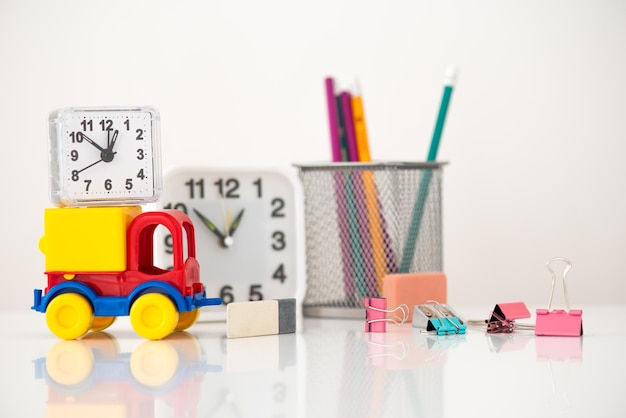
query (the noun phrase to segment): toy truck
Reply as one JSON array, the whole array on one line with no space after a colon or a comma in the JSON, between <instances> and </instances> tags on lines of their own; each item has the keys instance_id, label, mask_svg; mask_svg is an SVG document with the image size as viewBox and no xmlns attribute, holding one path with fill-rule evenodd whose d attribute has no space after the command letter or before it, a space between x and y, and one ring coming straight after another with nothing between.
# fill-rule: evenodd
<instances>
[{"instance_id":1,"label":"toy truck","mask_svg":"<svg viewBox=\"0 0 626 418\"><path fill-rule=\"evenodd\" d=\"M173 332L187 329L196 322L201 307L221 304L221 298L207 298L204 287L199 277L199 267L195 254L195 238L193 223L186 214L177 210L168 210L142 213L140 206L47 208L44 214L44 235L38 245L46 257L45 271L49 282L45 291L35 288L33 309L46 314L46 322L53 334L64 339L77 339L90 331L100 331L109 327L118 316L129 316L132 327L142 337L153 340L163 338ZM161 225L171 234L172 252L172 269L164 269L154 265L154 246L155 230Z\"/></svg>"}]
</instances>

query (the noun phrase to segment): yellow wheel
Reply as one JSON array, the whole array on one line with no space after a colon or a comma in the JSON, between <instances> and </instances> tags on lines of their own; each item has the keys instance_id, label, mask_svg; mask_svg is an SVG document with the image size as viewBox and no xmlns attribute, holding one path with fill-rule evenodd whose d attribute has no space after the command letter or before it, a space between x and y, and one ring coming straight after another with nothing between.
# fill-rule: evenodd
<instances>
[{"instance_id":1,"label":"yellow wheel","mask_svg":"<svg viewBox=\"0 0 626 418\"><path fill-rule=\"evenodd\" d=\"M168 339L161 341L146 341L134 350L130 358L130 367L131 373L136 380L143 385L150 387L158 387L164 385L174 377L178 369L180 360L176 349L170 345Z\"/></svg>"},{"instance_id":2,"label":"yellow wheel","mask_svg":"<svg viewBox=\"0 0 626 418\"><path fill-rule=\"evenodd\" d=\"M69 386L76 385L84 381L92 372L95 362L94 356L92 350L81 341L60 341L49 350L46 357L46 369L50 377L56 382L62 385Z\"/></svg>"},{"instance_id":3,"label":"yellow wheel","mask_svg":"<svg viewBox=\"0 0 626 418\"><path fill-rule=\"evenodd\" d=\"M66 293L55 297L48 306L46 312L46 321L49 328L53 334L60 338L68 340L79 338L88 332L92 325L94 316L92 307L88 300L81 295L74 293Z\"/></svg>"},{"instance_id":4,"label":"yellow wheel","mask_svg":"<svg viewBox=\"0 0 626 418\"><path fill-rule=\"evenodd\" d=\"M90 330L95 332L102 331L110 326L115 322L116 318L115 316L95 316L91 327Z\"/></svg>"},{"instance_id":5,"label":"yellow wheel","mask_svg":"<svg viewBox=\"0 0 626 418\"><path fill-rule=\"evenodd\" d=\"M182 331L192 326L197 320L200 314L200 309L196 309L191 311L185 312L179 312L179 319L177 324L174 331Z\"/></svg>"},{"instance_id":6,"label":"yellow wheel","mask_svg":"<svg viewBox=\"0 0 626 418\"><path fill-rule=\"evenodd\" d=\"M120 351L118 341L111 335L105 332L92 332L87 334L79 340L95 353L97 353L97 357L98 361L113 361L117 359Z\"/></svg>"},{"instance_id":7,"label":"yellow wheel","mask_svg":"<svg viewBox=\"0 0 626 418\"><path fill-rule=\"evenodd\" d=\"M151 340L155 340L163 338L173 332L178 322L179 317L178 312L174 304L167 296L157 293L150 293L140 296L133 304L130 311L130 319L132 327L138 335Z\"/></svg>"},{"instance_id":8,"label":"yellow wheel","mask_svg":"<svg viewBox=\"0 0 626 418\"><path fill-rule=\"evenodd\" d=\"M180 359L180 362L184 364L190 364L200 362L203 355L201 346L197 338L188 332L183 331L174 333L165 340L163 340L176 349Z\"/></svg>"}]
</instances>

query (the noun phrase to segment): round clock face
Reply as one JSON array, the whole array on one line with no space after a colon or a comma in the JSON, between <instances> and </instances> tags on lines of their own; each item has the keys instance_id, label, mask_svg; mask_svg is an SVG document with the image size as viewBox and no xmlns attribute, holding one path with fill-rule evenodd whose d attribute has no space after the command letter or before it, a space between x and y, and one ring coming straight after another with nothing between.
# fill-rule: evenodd
<instances>
[{"instance_id":1,"label":"round clock face","mask_svg":"<svg viewBox=\"0 0 626 418\"><path fill-rule=\"evenodd\" d=\"M138 204L152 202L159 198L161 178L158 148L158 114L154 109L148 108L110 109L98 108L70 108L55 111L50 116L50 140L51 196L54 203L59 206L80 206L120 204Z\"/></svg>"},{"instance_id":2,"label":"round clock face","mask_svg":"<svg viewBox=\"0 0 626 418\"><path fill-rule=\"evenodd\" d=\"M295 183L287 174L279 170L268 168L180 168L165 175L163 193L159 205L164 209L177 209L187 213L194 222L196 239L196 256L199 262L201 278L206 287L207 297L221 297L224 305L234 302L297 297L299 276L298 216ZM157 240L157 264L165 269L171 266L171 237L165 234ZM224 306L219 311L225 312Z\"/></svg>"}]
</instances>

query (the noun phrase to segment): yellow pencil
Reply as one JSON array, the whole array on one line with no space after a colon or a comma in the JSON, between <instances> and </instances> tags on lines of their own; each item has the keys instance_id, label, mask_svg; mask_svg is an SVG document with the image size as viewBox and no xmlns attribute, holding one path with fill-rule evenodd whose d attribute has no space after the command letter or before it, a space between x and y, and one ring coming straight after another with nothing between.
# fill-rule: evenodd
<instances>
[{"instance_id":1,"label":"yellow pencil","mask_svg":"<svg viewBox=\"0 0 626 418\"><path fill-rule=\"evenodd\" d=\"M370 162L371 160L364 112L363 107L362 99L357 90L352 99L352 107L355 135L359 160L361 162Z\"/></svg>"},{"instance_id":2,"label":"yellow pencil","mask_svg":"<svg viewBox=\"0 0 626 418\"><path fill-rule=\"evenodd\" d=\"M373 171L364 171L363 177L367 211L370 229L370 236L372 248L372 255L374 263L376 282L379 293L382 291L382 279L386 274L385 251L383 240L383 232L381 226L380 211ZM370 153L362 99L357 86L357 90L352 98L352 109L359 162L371 162L371 157Z\"/></svg>"}]
</instances>

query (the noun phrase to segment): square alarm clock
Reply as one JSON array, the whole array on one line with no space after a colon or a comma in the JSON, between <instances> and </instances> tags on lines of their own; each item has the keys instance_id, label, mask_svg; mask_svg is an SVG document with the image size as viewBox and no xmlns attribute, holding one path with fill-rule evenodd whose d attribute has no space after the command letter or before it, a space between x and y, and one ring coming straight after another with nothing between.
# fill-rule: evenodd
<instances>
[{"instance_id":1,"label":"square alarm clock","mask_svg":"<svg viewBox=\"0 0 626 418\"><path fill-rule=\"evenodd\" d=\"M232 302L295 298L300 305L304 292L304 229L302 193L295 174L282 167L257 165L223 166L208 165L191 167L181 166L165 172L161 199L157 205L159 209L177 209L189 214L195 226L197 258L201 267L200 274L208 294L219 296L223 300L222 307L201 313L204 319L226 320L226 305ZM164 268L168 268L171 261L171 237L165 233L157 241L156 255L157 263Z\"/></svg>"},{"instance_id":2,"label":"square alarm clock","mask_svg":"<svg viewBox=\"0 0 626 418\"><path fill-rule=\"evenodd\" d=\"M159 114L154 108L148 107L108 108L64 108L52 112L49 118L50 136L50 192L53 203L59 207L133 205L155 202L160 195L162 179L159 144Z\"/></svg>"}]
</instances>

